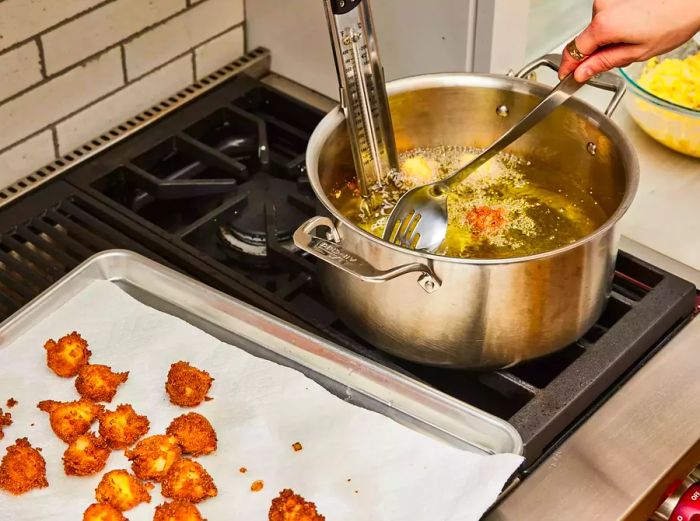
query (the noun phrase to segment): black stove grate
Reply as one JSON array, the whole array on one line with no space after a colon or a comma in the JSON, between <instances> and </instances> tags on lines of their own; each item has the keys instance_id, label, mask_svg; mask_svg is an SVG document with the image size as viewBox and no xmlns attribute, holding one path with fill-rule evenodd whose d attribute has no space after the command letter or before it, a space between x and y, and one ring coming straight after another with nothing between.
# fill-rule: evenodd
<instances>
[{"instance_id":1,"label":"black stove grate","mask_svg":"<svg viewBox=\"0 0 700 521\"><path fill-rule=\"evenodd\" d=\"M64 179L69 182L52 183L0 213L0 276L0 286L13 286L13 292L0 298L0 313L8 314L92 253L110 247L130 248L160 260L232 295L397 370L408 374L508 421L523 435L529 465L562 439L563 433L600 403L610 389L633 372L694 311L695 286L624 253L619 254L613 293L602 318L581 340L554 355L504 371L481 373L429 368L394 359L358 338L343 324L325 302L316 281L314 262L294 249L289 233L318 210L304 173L304 152L308 138L323 114L248 77L239 77L70 172ZM43 232L53 237L53 242L40 241L36 248L61 261L45 269L34 279L26 275L28 265L3 260L16 255L23 243L16 238L27 230L39 238Z\"/></svg>"},{"instance_id":2,"label":"black stove grate","mask_svg":"<svg viewBox=\"0 0 700 521\"><path fill-rule=\"evenodd\" d=\"M162 237L147 232L137 223L125 218L113 209L91 198L63 181L55 181L21 198L10 207L0 210L0 322L6 318L92 255L108 249L128 249L196 278L217 289L299 325L306 325L269 296L259 295L210 267L195 256L188 255Z\"/></svg>"}]
</instances>

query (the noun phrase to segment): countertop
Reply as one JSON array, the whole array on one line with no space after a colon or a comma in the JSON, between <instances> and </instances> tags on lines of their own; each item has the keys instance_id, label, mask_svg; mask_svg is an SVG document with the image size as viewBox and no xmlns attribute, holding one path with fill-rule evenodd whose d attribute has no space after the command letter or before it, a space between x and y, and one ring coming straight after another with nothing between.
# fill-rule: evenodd
<instances>
[{"instance_id":1,"label":"countertop","mask_svg":"<svg viewBox=\"0 0 700 521\"><path fill-rule=\"evenodd\" d=\"M620 229L623 235L661 253L696 269L700 269L700 166L700 160L679 154L659 144L643 132L633 121L623 106L613 118L622 128L632 141L638 153L640 165L640 184L636 198L627 214L620 223Z\"/></svg>"}]
</instances>

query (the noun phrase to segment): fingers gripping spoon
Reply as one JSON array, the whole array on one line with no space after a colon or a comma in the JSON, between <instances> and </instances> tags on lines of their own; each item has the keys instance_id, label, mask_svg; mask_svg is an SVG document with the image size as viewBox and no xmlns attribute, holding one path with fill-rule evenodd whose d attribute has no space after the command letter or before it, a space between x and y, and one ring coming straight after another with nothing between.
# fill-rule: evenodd
<instances>
[{"instance_id":1,"label":"fingers gripping spoon","mask_svg":"<svg viewBox=\"0 0 700 521\"><path fill-rule=\"evenodd\" d=\"M380 60L371 12L369 0L324 0L339 81L341 106L345 114L358 183L362 196L367 199L373 186L383 184L388 173L399 168L383 70Z\"/></svg>"},{"instance_id":2,"label":"fingers gripping spoon","mask_svg":"<svg viewBox=\"0 0 700 521\"><path fill-rule=\"evenodd\" d=\"M383 238L388 241L407 248L425 251L435 251L444 241L448 224L447 196L450 190L541 121L553 111L571 97L582 85L570 74L551 91L548 96L519 122L479 155L443 180L411 189L400 198L389 217Z\"/></svg>"}]
</instances>

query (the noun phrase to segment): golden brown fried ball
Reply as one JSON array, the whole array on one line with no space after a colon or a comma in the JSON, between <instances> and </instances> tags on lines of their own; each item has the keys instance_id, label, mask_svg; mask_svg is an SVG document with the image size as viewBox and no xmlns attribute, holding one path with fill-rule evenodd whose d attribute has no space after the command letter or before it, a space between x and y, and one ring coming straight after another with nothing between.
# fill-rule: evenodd
<instances>
[{"instance_id":1,"label":"golden brown fried ball","mask_svg":"<svg viewBox=\"0 0 700 521\"><path fill-rule=\"evenodd\" d=\"M79 436L86 433L92 424L104 410L103 406L88 400L82 399L81 400L70 402L59 402L51 400L40 401L37 407L41 410L49 413L50 423L53 430L58 437L67 443L69 443Z\"/></svg>"},{"instance_id":2,"label":"golden brown fried ball","mask_svg":"<svg viewBox=\"0 0 700 521\"><path fill-rule=\"evenodd\" d=\"M295 494L292 490L286 489L281 492L279 496L273 500L269 512L269 521L325 521L325 517L317 513L316 507L314 503L308 502L302 497Z\"/></svg>"},{"instance_id":3,"label":"golden brown fried ball","mask_svg":"<svg viewBox=\"0 0 700 521\"><path fill-rule=\"evenodd\" d=\"M110 448L115 449L122 449L131 445L148 432L150 425L148 418L137 414L130 404L122 404L117 407L115 411L107 411L102 414L99 419L99 433L107 442Z\"/></svg>"},{"instance_id":4,"label":"golden brown fried ball","mask_svg":"<svg viewBox=\"0 0 700 521\"><path fill-rule=\"evenodd\" d=\"M187 362L180 361L171 365L168 375L166 385L166 390L173 404L185 407L193 407L198 405L206 399L210 399L206 396L214 379L210 376L208 372L193 367Z\"/></svg>"},{"instance_id":5,"label":"golden brown fried ball","mask_svg":"<svg viewBox=\"0 0 700 521\"><path fill-rule=\"evenodd\" d=\"M135 475L141 479L146 480L162 481L165 476L173 464L180 459L182 453L175 437L164 435L155 435L143 439L137 443L134 448L125 452L125 456L132 462L132 469Z\"/></svg>"},{"instance_id":6,"label":"golden brown fried ball","mask_svg":"<svg viewBox=\"0 0 700 521\"><path fill-rule=\"evenodd\" d=\"M72 377L76 375L81 367L87 364L91 353L88 348L88 344L76 331L61 338L57 342L52 339L47 340L44 346L46 350L47 360L47 366L59 376L64 377Z\"/></svg>"},{"instance_id":7,"label":"golden brown fried ball","mask_svg":"<svg viewBox=\"0 0 700 521\"><path fill-rule=\"evenodd\" d=\"M3 427L12 425L12 418L10 413L3 413L2 409L0 407L0 440L3 439L4 435L3 431Z\"/></svg>"},{"instance_id":8,"label":"golden brown fried ball","mask_svg":"<svg viewBox=\"0 0 700 521\"><path fill-rule=\"evenodd\" d=\"M189 502L180 500L176 500L169 503L165 503L156 507L154 515L153 521L207 521L201 515L196 506Z\"/></svg>"},{"instance_id":9,"label":"golden brown fried ball","mask_svg":"<svg viewBox=\"0 0 700 521\"><path fill-rule=\"evenodd\" d=\"M75 381L75 386L80 395L84 398L99 402L111 402L117 390L118 386L127 381L129 372L118 373L114 373L109 366L103 365L93 365L89 364L83 366L79 369L78 376Z\"/></svg>"},{"instance_id":10,"label":"golden brown fried ball","mask_svg":"<svg viewBox=\"0 0 700 521\"><path fill-rule=\"evenodd\" d=\"M97 437L91 433L87 433L76 438L70 443L63 456L63 461L64 471L66 475L85 476L94 474L102 470L105 466L111 452L103 439Z\"/></svg>"},{"instance_id":11,"label":"golden brown fried ball","mask_svg":"<svg viewBox=\"0 0 700 521\"><path fill-rule=\"evenodd\" d=\"M166 476L162 482L162 496L172 499L181 499L197 503L207 498L216 496L218 492L215 484L212 478L202 465L195 461L188 459L180 459L172 465Z\"/></svg>"},{"instance_id":12,"label":"golden brown fried ball","mask_svg":"<svg viewBox=\"0 0 700 521\"><path fill-rule=\"evenodd\" d=\"M110 505L101 503L96 503L89 506L85 511L83 515L83 521L129 521L121 512Z\"/></svg>"},{"instance_id":13,"label":"golden brown fried ball","mask_svg":"<svg viewBox=\"0 0 700 521\"><path fill-rule=\"evenodd\" d=\"M151 497L147 489L142 482L125 470L120 469L111 471L105 474L96 489L96 500L101 503L105 503L110 505L116 509L122 511L126 511L131 509L143 502L150 503Z\"/></svg>"},{"instance_id":14,"label":"golden brown fried ball","mask_svg":"<svg viewBox=\"0 0 700 521\"><path fill-rule=\"evenodd\" d=\"M48 483L46 479L46 463L38 448L33 448L26 438L16 439L15 445L7 447L6 453L0 464L0 488L14 495L20 495L32 489L47 487Z\"/></svg>"},{"instance_id":15,"label":"golden brown fried ball","mask_svg":"<svg viewBox=\"0 0 700 521\"><path fill-rule=\"evenodd\" d=\"M198 456L205 455L214 452L217 447L217 436L210 422L203 416L197 413L192 412L180 416L174 419L166 430L166 433L175 437L182 449L183 453Z\"/></svg>"}]
</instances>

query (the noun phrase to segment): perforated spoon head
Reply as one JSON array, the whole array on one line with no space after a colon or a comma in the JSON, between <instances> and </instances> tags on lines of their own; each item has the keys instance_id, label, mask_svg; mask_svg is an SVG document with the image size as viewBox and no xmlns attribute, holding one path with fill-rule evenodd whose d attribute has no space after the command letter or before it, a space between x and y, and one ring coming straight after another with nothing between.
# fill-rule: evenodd
<instances>
[{"instance_id":1,"label":"perforated spoon head","mask_svg":"<svg viewBox=\"0 0 700 521\"><path fill-rule=\"evenodd\" d=\"M432 252L438 249L444 240L447 230L448 221L447 198L447 188L439 182L414 188L403 195L396 204L389 217L383 238L387 241L409 249Z\"/></svg>"}]
</instances>

